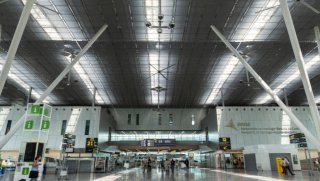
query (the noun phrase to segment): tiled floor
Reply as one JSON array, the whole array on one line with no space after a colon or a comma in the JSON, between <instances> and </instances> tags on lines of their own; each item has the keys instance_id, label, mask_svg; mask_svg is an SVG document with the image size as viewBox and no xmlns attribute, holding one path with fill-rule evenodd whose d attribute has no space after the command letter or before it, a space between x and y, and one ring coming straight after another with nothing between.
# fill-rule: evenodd
<instances>
[{"instance_id":1,"label":"tiled floor","mask_svg":"<svg viewBox=\"0 0 320 181\"><path fill-rule=\"evenodd\" d=\"M202 180L209 181L254 181L258 180L263 181L278 181L291 180L302 181L306 180L315 181L320 181L320 176L319 172L314 172L310 173L305 171L296 171L296 176L285 176L279 175L274 172L261 172L253 174L248 174L230 170L226 171L222 170L204 169L193 168L188 170L186 169L180 169L173 172L165 172L155 169L150 172L143 173L141 169L137 168L118 172L110 175L100 173L86 174L74 174L68 176L67 180L72 181L90 181L88 180L97 181L161 181L172 181L170 180L179 181L179 180L186 181L197 181ZM41 181L54 181L59 179L54 175L46 175ZM0 181L9 181L13 180L11 176L7 175L0 177Z\"/></svg>"}]
</instances>

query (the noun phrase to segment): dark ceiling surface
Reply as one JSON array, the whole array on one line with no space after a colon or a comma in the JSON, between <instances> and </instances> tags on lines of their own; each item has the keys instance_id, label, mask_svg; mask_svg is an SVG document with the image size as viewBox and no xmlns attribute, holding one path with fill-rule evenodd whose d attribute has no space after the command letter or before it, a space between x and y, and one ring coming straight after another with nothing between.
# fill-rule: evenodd
<instances>
[{"instance_id":1,"label":"dark ceiling surface","mask_svg":"<svg viewBox=\"0 0 320 181\"><path fill-rule=\"evenodd\" d=\"M269 85L283 98L286 91L290 105L306 105L306 99L299 76L291 76L296 73L297 67L280 7L277 6L278 0L160 0L139 0L38 0L31 14L2 95L0 101L1 105L25 104L31 87L32 87L32 101L36 100L67 65L70 61L66 53L72 51L76 55L87 42L99 29L104 24L108 24L108 28L94 44L71 72L48 97L47 102L53 105L90 105L93 100L94 90L96 89L95 104L113 107L157 107L155 106L181 108L215 106L224 103L229 106L262 105L274 105L273 101L264 98L267 94L247 73L209 27L214 24L244 56L248 62ZM314 27L320 24L320 15L312 11L299 2L293 0L288 2L302 51L306 63L316 61L308 69L309 74L317 102L320 101L320 60L314 33ZM3 65L24 5L22 0L10 0L0 5L0 22L2 26L0 48L0 64ZM149 29L144 25L148 20L154 25L158 25L159 6L164 17L162 24L166 25L172 20L176 26L172 29L163 28L161 35L154 29ZM315 0L304 0L316 9L320 10L320 2ZM158 86L166 89L158 93L150 89ZM162 73L165 77L157 73L157 70L165 69Z\"/></svg>"}]
</instances>

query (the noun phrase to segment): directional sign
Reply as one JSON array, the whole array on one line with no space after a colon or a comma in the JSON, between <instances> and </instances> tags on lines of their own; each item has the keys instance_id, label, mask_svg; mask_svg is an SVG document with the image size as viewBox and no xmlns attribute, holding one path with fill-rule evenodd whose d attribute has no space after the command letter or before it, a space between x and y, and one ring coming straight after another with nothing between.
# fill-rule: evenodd
<instances>
[{"instance_id":1,"label":"directional sign","mask_svg":"<svg viewBox=\"0 0 320 181\"><path fill-rule=\"evenodd\" d=\"M307 147L307 143L299 143L298 146L298 148L306 148Z\"/></svg>"},{"instance_id":2,"label":"directional sign","mask_svg":"<svg viewBox=\"0 0 320 181\"><path fill-rule=\"evenodd\" d=\"M28 175L29 173L29 167L23 167L22 170L22 175Z\"/></svg>"},{"instance_id":3,"label":"directional sign","mask_svg":"<svg viewBox=\"0 0 320 181\"><path fill-rule=\"evenodd\" d=\"M25 123L25 127L23 128L28 129L32 129L33 127L34 121L32 120L27 120Z\"/></svg>"},{"instance_id":4,"label":"directional sign","mask_svg":"<svg viewBox=\"0 0 320 181\"><path fill-rule=\"evenodd\" d=\"M87 138L86 141L86 153L92 153L97 149L98 145L98 138Z\"/></svg>"},{"instance_id":5,"label":"directional sign","mask_svg":"<svg viewBox=\"0 0 320 181\"><path fill-rule=\"evenodd\" d=\"M293 134L289 135L289 139L291 144L297 144L298 148L302 148L307 147L307 142L304 134L302 133L295 133L297 134Z\"/></svg>"},{"instance_id":6,"label":"directional sign","mask_svg":"<svg viewBox=\"0 0 320 181\"><path fill-rule=\"evenodd\" d=\"M49 129L50 125L50 121L48 120L42 120L41 130L42 128L42 130L47 129Z\"/></svg>"},{"instance_id":7,"label":"directional sign","mask_svg":"<svg viewBox=\"0 0 320 181\"><path fill-rule=\"evenodd\" d=\"M40 105L33 105L31 106L31 112L32 114L39 114L40 113L41 114L41 110L42 108L40 107ZM40 108L41 108L41 109Z\"/></svg>"},{"instance_id":8,"label":"directional sign","mask_svg":"<svg viewBox=\"0 0 320 181\"><path fill-rule=\"evenodd\" d=\"M230 137L220 137L219 140L219 148L222 150L230 150L231 148L231 141Z\"/></svg>"}]
</instances>

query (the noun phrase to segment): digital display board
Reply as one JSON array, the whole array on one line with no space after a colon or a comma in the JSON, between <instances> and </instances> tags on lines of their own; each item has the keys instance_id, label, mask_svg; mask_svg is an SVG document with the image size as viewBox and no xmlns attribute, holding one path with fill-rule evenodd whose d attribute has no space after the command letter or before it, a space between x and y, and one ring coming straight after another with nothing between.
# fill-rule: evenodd
<instances>
[{"instance_id":1,"label":"digital display board","mask_svg":"<svg viewBox=\"0 0 320 181\"><path fill-rule=\"evenodd\" d=\"M289 135L290 144L297 144L298 147L301 148L307 147L307 142L304 134L302 133L295 133L297 134L293 134Z\"/></svg>"},{"instance_id":2,"label":"digital display board","mask_svg":"<svg viewBox=\"0 0 320 181\"><path fill-rule=\"evenodd\" d=\"M93 153L97 151L98 143L98 138L87 138L86 141L86 153Z\"/></svg>"},{"instance_id":3,"label":"digital display board","mask_svg":"<svg viewBox=\"0 0 320 181\"><path fill-rule=\"evenodd\" d=\"M222 150L230 150L231 148L231 139L228 137L220 137L219 140L219 149Z\"/></svg>"},{"instance_id":4,"label":"digital display board","mask_svg":"<svg viewBox=\"0 0 320 181\"><path fill-rule=\"evenodd\" d=\"M147 147L154 147L169 146L175 146L176 144L176 140L174 139L146 139L141 141L140 146Z\"/></svg>"}]
</instances>

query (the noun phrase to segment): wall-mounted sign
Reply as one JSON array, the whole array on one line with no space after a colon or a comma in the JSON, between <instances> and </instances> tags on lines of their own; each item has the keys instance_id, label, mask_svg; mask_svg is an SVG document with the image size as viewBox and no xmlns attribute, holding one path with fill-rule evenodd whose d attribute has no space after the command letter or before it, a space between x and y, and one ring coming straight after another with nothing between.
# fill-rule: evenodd
<instances>
[{"instance_id":1,"label":"wall-mounted sign","mask_svg":"<svg viewBox=\"0 0 320 181\"><path fill-rule=\"evenodd\" d=\"M98 143L98 138L87 138L86 141L86 153L95 153L93 152L97 151Z\"/></svg>"},{"instance_id":2,"label":"wall-mounted sign","mask_svg":"<svg viewBox=\"0 0 320 181\"><path fill-rule=\"evenodd\" d=\"M27 120L25 123L25 124L24 128L27 129L32 129L34 124L34 121L32 120Z\"/></svg>"},{"instance_id":3,"label":"wall-mounted sign","mask_svg":"<svg viewBox=\"0 0 320 181\"><path fill-rule=\"evenodd\" d=\"M65 134L63 140L63 149L66 150L68 149L66 148L73 148L75 146L75 142L76 136L71 134Z\"/></svg>"},{"instance_id":4,"label":"wall-mounted sign","mask_svg":"<svg viewBox=\"0 0 320 181\"><path fill-rule=\"evenodd\" d=\"M42 120L41 130L42 128L42 130L49 129L50 125L50 121L48 120Z\"/></svg>"},{"instance_id":5,"label":"wall-mounted sign","mask_svg":"<svg viewBox=\"0 0 320 181\"><path fill-rule=\"evenodd\" d=\"M145 139L140 142L140 144L141 146L146 147L154 147L171 146L175 146L176 144L176 140L174 139Z\"/></svg>"},{"instance_id":6,"label":"wall-mounted sign","mask_svg":"<svg viewBox=\"0 0 320 181\"><path fill-rule=\"evenodd\" d=\"M222 150L230 150L231 148L231 141L230 137L220 137L219 140L219 149Z\"/></svg>"},{"instance_id":7,"label":"wall-mounted sign","mask_svg":"<svg viewBox=\"0 0 320 181\"><path fill-rule=\"evenodd\" d=\"M293 134L289 135L289 139L291 144L298 144L296 145L300 148L304 148L307 147L307 142L304 134L302 133L295 133L297 134Z\"/></svg>"}]
</instances>

